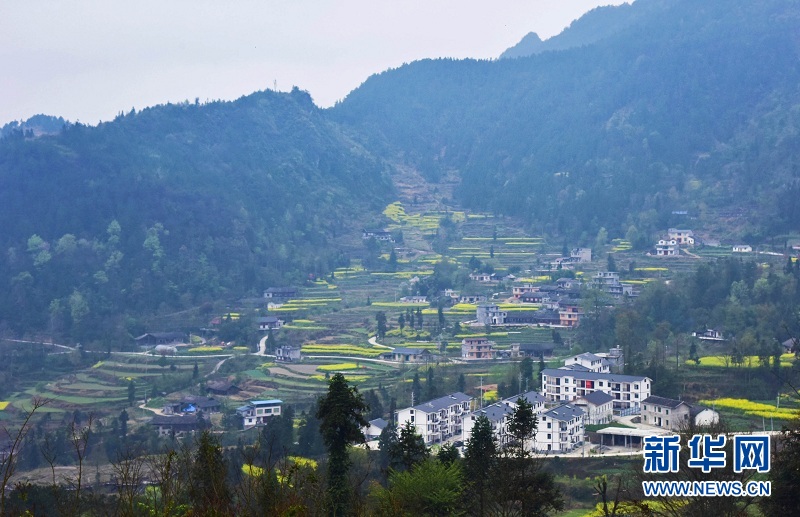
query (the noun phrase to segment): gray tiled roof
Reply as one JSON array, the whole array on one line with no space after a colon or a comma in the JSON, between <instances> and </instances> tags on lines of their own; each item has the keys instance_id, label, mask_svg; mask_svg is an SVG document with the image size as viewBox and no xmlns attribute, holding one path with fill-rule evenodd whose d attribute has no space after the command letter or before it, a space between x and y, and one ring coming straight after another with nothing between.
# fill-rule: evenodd
<instances>
[{"instance_id":1,"label":"gray tiled roof","mask_svg":"<svg viewBox=\"0 0 800 517\"><path fill-rule=\"evenodd\" d=\"M585 412L579 407L569 404L564 404L545 412L543 415L555 420L568 421L577 418L582 418Z\"/></svg>"},{"instance_id":2,"label":"gray tiled roof","mask_svg":"<svg viewBox=\"0 0 800 517\"><path fill-rule=\"evenodd\" d=\"M607 380L611 382L640 382L650 378L643 376L626 375L610 373L588 372L548 368L542 371L543 375L558 377L570 376L580 380Z\"/></svg>"},{"instance_id":3,"label":"gray tiled roof","mask_svg":"<svg viewBox=\"0 0 800 517\"><path fill-rule=\"evenodd\" d=\"M676 408L680 405L685 403L679 400L656 396L652 395L642 401L643 404L648 403L659 406L672 408Z\"/></svg>"},{"instance_id":4,"label":"gray tiled roof","mask_svg":"<svg viewBox=\"0 0 800 517\"><path fill-rule=\"evenodd\" d=\"M582 397L584 399L590 403L599 406L605 404L614 400L614 398L606 393L598 390L591 393Z\"/></svg>"},{"instance_id":5,"label":"gray tiled roof","mask_svg":"<svg viewBox=\"0 0 800 517\"><path fill-rule=\"evenodd\" d=\"M455 393L442 397L414 406L413 409L428 412L433 412L448 408L452 405L472 400L472 398L460 392L455 392Z\"/></svg>"},{"instance_id":6,"label":"gray tiled roof","mask_svg":"<svg viewBox=\"0 0 800 517\"><path fill-rule=\"evenodd\" d=\"M525 399L529 403L533 405L540 403L545 403L546 401L545 397L541 393L534 391L529 391L529 392L517 395L504 399L504 402L516 403L516 402L520 397Z\"/></svg>"}]
</instances>

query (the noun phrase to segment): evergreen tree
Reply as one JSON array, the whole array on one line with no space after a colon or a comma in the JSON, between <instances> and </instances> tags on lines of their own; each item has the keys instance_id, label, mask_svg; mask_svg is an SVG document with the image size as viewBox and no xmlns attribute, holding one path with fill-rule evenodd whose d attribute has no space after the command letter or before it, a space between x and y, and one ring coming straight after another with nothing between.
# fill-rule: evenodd
<instances>
[{"instance_id":1,"label":"evergreen tree","mask_svg":"<svg viewBox=\"0 0 800 517\"><path fill-rule=\"evenodd\" d=\"M189 481L190 486L189 493L192 502L198 513L208 515L229 515L231 511L232 493L226 479L227 467L223 457L223 451L216 437L207 430L203 430L198 438Z\"/></svg>"},{"instance_id":2,"label":"evergreen tree","mask_svg":"<svg viewBox=\"0 0 800 517\"><path fill-rule=\"evenodd\" d=\"M320 399L317 415L320 421L320 431L329 454L328 461L328 478L329 514L335 517L343 516L351 514L350 489L347 475L351 465L347 450L352 443L364 443L364 436L361 429L369 424L362 414L368 409L361 395L356 388L349 385L343 374L337 372L330 380L327 394Z\"/></svg>"},{"instance_id":3,"label":"evergreen tree","mask_svg":"<svg viewBox=\"0 0 800 517\"><path fill-rule=\"evenodd\" d=\"M376 332L378 339L382 340L385 336L387 331L386 318L386 314L382 311L378 311L376 314Z\"/></svg>"},{"instance_id":4,"label":"evergreen tree","mask_svg":"<svg viewBox=\"0 0 800 517\"><path fill-rule=\"evenodd\" d=\"M412 401L414 405L420 404L422 402L420 399L422 392L421 382L420 381L419 374L416 370L412 382L412 397L413 401Z\"/></svg>"},{"instance_id":5,"label":"evergreen tree","mask_svg":"<svg viewBox=\"0 0 800 517\"><path fill-rule=\"evenodd\" d=\"M410 422L406 422L404 426L400 428L398 442L399 462L402 469L410 470L417 464L428 458L429 452L422 437L416 431L416 427Z\"/></svg>"},{"instance_id":6,"label":"evergreen tree","mask_svg":"<svg viewBox=\"0 0 800 517\"><path fill-rule=\"evenodd\" d=\"M472 495L477 515L482 516L487 514L489 509L491 480L494 471L497 453L497 445L491 423L486 416L480 415L475 421L473 425L470 439L467 441L463 465L465 477L471 489L466 492Z\"/></svg>"}]
</instances>

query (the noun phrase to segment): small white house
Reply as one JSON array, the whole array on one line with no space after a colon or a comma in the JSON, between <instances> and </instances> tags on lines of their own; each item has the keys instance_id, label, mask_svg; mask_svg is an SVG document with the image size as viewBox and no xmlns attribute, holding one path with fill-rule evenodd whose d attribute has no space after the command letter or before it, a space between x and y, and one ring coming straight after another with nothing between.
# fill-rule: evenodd
<instances>
[{"instance_id":1,"label":"small white house","mask_svg":"<svg viewBox=\"0 0 800 517\"><path fill-rule=\"evenodd\" d=\"M282 401L277 399L271 399L267 400L261 400L251 401L248 405L237 408L236 412L243 419L243 428L248 429L255 426L265 424L267 419L281 414L281 407Z\"/></svg>"},{"instance_id":2,"label":"small white house","mask_svg":"<svg viewBox=\"0 0 800 517\"><path fill-rule=\"evenodd\" d=\"M584 410L584 425L596 425L610 423L613 418L613 404L614 398L610 395L601 391L595 391L573 401L574 405Z\"/></svg>"},{"instance_id":3,"label":"small white house","mask_svg":"<svg viewBox=\"0 0 800 517\"><path fill-rule=\"evenodd\" d=\"M737 253L752 253L752 247L749 245L734 245L732 248L732 252Z\"/></svg>"}]
</instances>

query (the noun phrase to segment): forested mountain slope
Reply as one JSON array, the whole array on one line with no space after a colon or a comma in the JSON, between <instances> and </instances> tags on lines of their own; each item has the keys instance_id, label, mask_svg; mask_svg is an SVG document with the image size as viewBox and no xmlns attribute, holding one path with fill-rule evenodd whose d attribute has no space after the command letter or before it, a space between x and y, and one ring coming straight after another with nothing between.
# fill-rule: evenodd
<instances>
[{"instance_id":1,"label":"forested mountain slope","mask_svg":"<svg viewBox=\"0 0 800 517\"><path fill-rule=\"evenodd\" d=\"M465 206L524 216L538 229L571 236L592 235L603 225L613 235L628 235L642 245L671 222L671 211L685 210L711 224L732 213L728 234L755 239L766 233L797 229L800 216L796 159L800 144L800 89L800 3L775 0L756 2L712 0L699 3L688 0L637 0L632 6L593 16L596 22L611 23L607 18L615 12L634 23L590 45L521 58L492 61L423 60L373 76L332 110L332 117L361 131L368 147L395 154L434 177L442 169L457 168L463 179L458 195ZM602 29L579 24L584 34Z\"/></svg>"},{"instance_id":2,"label":"forested mountain slope","mask_svg":"<svg viewBox=\"0 0 800 517\"><path fill-rule=\"evenodd\" d=\"M393 192L385 165L342 134L313 103L306 93L296 90L289 94L260 92L232 102L168 105L120 116L95 128L72 124L56 137L26 138L19 131L0 142L0 244L4 253L0 254L0 325L19 331L45 329L87 340L124 332L126 316L188 306L229 296L259 294L264 287L302 281L310 273L326 273L342 259L337 241L343 234L356 234L352 227L366 212L379 213Z\"/></svg>"}]
</instances>

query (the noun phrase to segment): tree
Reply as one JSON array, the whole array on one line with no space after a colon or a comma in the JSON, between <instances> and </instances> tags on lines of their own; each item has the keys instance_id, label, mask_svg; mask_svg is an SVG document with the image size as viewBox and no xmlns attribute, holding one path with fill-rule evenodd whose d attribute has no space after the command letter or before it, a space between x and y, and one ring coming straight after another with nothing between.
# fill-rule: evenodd
<instances>
[{"instance_id":1,"label":"tree","mask_svg":"<svg viewBox=\"0 0 800 517\"><path fill-rule=\"evenodd\" d=\"M800 419L794 419L782 431L777 441L777 447L773 446L773 457L769 477L772 483L772 496L762 498L760 502L761 509L765 515L791 515L797 513L797 504L796 491L800 483Z\"/></svg>"},{"instance_id":2,"label":"tree","mask_svg":"<svg viewBox=\"0 0 800 517\"><path fill-rule=\"evenodd\" d=\"M385 336L387 331L386 318L386 314L382 311L378 311L376 314L376 321L377 327L376 329L377 337L382 340Z\"/></svg>"},{"instance_id":3,"label":"tree","mask_svg":"<svg viewBox=\"0 0 800 517\"><path fill-rule=\"evenodd\" d=\"M458 449L451 443L446 443L441 447L437 453L436 457L438 461L447 466L448 466L456 462L460 459L460 454Z\"/></svg>"},{"instance_id":4,"label":"tree","mask_svg":"<svg viewBox=\"0 0 800 517\"><path fill-rule=\"evenodd\" d=\"M464 469L465 477L471 488L468 492L474 497L477 509L477 514L481 516L485 515L489 506L489 498L490 482L497 454L497 445L490 421L486 416L480 415L476 420L472 429L471 437L467 442L464 459Z\"/></svg>"},{"instance_id":5,"label":"tree","mask_svg":"<svg viewBox=\"0 0 800 517\"><path fill-rule=\"evenodd\" d=\"M123 437L127 436L127 423L129 419L129 415L125 409L123 409L120 414L118 418L120 425L120 432Z\"/></svg>"},{"instance_id":6,"label":"tree","mask_svg":"<svg viewBox=\"0 0 800 517\"><path fill-rule=\"evenodd\" d=\"M128 398L129 406L133 405L135 401L135 394L136 388L133 380L132 378L129 382L127 390L128 392Z\"/></svg>"},{"instance_id":7,"label":"tree","mask_svg":"<svg viewBox=\"0 0 800 517\"><path fill-rule=\"evenodd\" d=\"M406 320L404 314L400 314L398 317L398 325L401 331L401 336L403 332L405 326Z\"/></svg>"},{"instance_id":8,"label":"tree","mask_svg":"<svg viewBox=\"0 0 800 517\"><path fill-rule=\"evenodd\" d=\"M266 343L266 352L272 353L276 350L277 346L275 337L272 329L269 328Z\"/></svg>"},{"instance_id":9,"label":"tree","mask_svg":"<svg viewBox=\"0 0 800 517\"><path fill-rule=\"evenodd\" d=\"M337 372L330 380L327 394L320 399L317 415L320 421L320 431L329 454L328 463L328 478L329 514L336 517L350 515L350 489L347 476L351 463L347 453L350 443L364 443L365 439L361 429L369 424L362 414L368 409L361 395L356 388L349 385L343 374Z\"/></svg>"},{"instance_id":10,"label":"tree","mask_svg":"<svg viewBox=\"0 0 800 517\"><path fill-rule=\"evenodd\" d=\"M199 367L197 362L195 362L194 365L192 375L192 379L197 379L199 376Z\"/></svg>"},{"instance_id":11,"label":"tree","mask_svg":"<svg viewBox=\"0 0 800 517\"><path fill-rule=\"evenodd\" d=\"M397 432L397 428L394 422L391 420L381 432L378 439L379 459L379 465L382 472L388 476L389 470L397 470L400 466L400 458Z\"/></svg>"},{"instance_id":12,"label":"tree","mask_svg":"<svg viewBox=\"0 0 800 517\"><path fill-rule=\"evenodd\" d=\"M416 432L416 428L411 422L407 422L400 429L398 441L399 462L401 467L406 470L411 470L417 464L428 458L429 452L422 437Z\"/></svg>"},{"instance_id":13,"label":"tree","mask_svg":"<svg viewBox=\"0 0 800 517\"><path fill-rule=\"evenodd\" d=\"M418 307L416 312L416 316L417 326L420 330L423 329L423 315L420 307Z\"/></svg>"},{"instance_id":14,"label":"tree","mask_svg":"<svg viewBox=\"0 0 800 517\"><path fill-rule=\"evenodd\" d=\"M227 515L231 512L232 494L226 479L227 467L223 455L223 451L216 436L207 430L203 430L198 439L189 478L189 495L198 513L209 515Z\"/></svg>"},{"instance_id":15,"label":"tree","mask_svg":"<svg viewBox=\"0 0 800 517\"><path fill-rule=\"evenodd\" d=\"M412 404L420 404L420 398L422 391L421 383L420 381L419 374L416 370L412 382Z\"/></svg>"},{"instance_id":16,"label":"tree","mask_svg":"<svg viewBox=\"0 0 800 517\"><path fill-rule=\"evenodd\" d=\"M612 254L610 253L609 252L607 259L607 270L611 272L616 272L617 270L616 262Z\"/></svg>"},{"instance_id":17,"label":"tree","mask_svg":"<svg viewBox=\"0 0 800 517\"><path fill-rule=\"evenodd\" d=\"M462 471L457 463L446 464L433 459L429 459L417 465L412 471L397 471L390 473L388 489L375 484L371 495L377 503L377 514L382 515L463 516L462 503L464 489Z\"/></svg>"}]
</instances>

